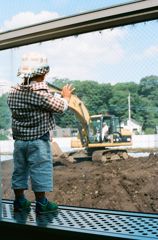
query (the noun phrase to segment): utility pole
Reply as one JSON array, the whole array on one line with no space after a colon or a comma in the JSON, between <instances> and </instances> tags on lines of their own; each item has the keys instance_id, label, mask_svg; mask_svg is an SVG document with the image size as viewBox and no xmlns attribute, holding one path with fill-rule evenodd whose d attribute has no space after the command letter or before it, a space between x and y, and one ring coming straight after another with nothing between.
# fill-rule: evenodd
<instances>
[{"instance_id":1,"label":"utility pole","mask_svg":"<svg viewBox=\"0 0 158 240\"><path fill-rule=\"evenodd\" d=\"M129 91L128 100L128 120L131 121L131 106L130 97L130 93Z\"/></svg>"}]
</instances>

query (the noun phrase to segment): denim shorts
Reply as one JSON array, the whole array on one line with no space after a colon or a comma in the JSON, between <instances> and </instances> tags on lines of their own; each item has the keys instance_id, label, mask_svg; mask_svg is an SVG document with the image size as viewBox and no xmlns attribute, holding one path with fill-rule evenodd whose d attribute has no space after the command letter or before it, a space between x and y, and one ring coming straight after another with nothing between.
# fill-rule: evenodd
<instances>
[{"instance_id":1,"label":"denim shorts","mask_svg":"<svg viewBox=\"0 0 158 240\"><path fill-rule=\"evenodd\" d=\"M53 163L52 152L51 148L50 141L40 140L42 139L38 139L36 140L24 141L20 140L16 140L14 143L14 151L13 155L14 163L14 168L12 176L12 189L28 189L28 181L30 177L32 189L35 192L48 192L52 191L53 185Z\"/></svg>"}]
</instances>

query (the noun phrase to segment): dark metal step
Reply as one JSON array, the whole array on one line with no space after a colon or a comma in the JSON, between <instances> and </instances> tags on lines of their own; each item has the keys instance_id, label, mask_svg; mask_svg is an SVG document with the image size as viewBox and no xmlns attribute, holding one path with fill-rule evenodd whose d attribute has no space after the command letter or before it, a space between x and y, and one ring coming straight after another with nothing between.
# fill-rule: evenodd
<instances>
[{"instance_id":1,"label":"dark metal step","mask_svg":"<svg viewBox=\"0 0 158 240\"><path fill-rule=\"evenodd\" d=\"M40 230L40 236L42 237L37 239L43 239L42 234L44 234L46 240L46 236L52 239L58 239L50 236L56 236L61 239L68 240L73 239L97 239L134 239L151 240L158 239L158 214L150 214L133 212L106 210L93 209L73 207L67 206L59 206L59 212L55 214L48 214L40 215L36 216L35 211L35 205L33 202L31 208L31 212L27 214L21 213L14 214L13 209L13 202L9 200L2 200L2 216L0 224L0 233L6 229L5 235L14 233L15 237L17 226L19 231L25 232L25 237L30 232L30 236L31 236ZM12 232L8 231L10 226Z\"/></svg>"}]
</instances>

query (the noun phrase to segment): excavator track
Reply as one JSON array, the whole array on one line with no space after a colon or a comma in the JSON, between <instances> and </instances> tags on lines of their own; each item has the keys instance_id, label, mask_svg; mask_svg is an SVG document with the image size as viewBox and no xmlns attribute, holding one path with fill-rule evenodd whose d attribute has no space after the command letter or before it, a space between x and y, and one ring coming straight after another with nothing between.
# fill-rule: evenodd
<instances>
[{"instance_id":1,"label":"excavator track","mask_svg":"<svg viewBox=\"0 0 158 240\"><path fill-rule=\"evenodd\" d=\"M127 150L123 149L106 149L104 150L97 150L92 153L92 161L107 162L115 160L119 160L124 159L124 160L128 159L128 155Z\"/></svg>"}]
</instances>

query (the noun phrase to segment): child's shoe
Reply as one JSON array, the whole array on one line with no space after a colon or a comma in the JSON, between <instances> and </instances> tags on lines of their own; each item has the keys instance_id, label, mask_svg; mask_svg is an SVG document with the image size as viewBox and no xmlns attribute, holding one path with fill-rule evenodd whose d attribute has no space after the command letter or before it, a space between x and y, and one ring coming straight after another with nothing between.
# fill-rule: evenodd
<instances>
[{"instance_id":1,"label":"child's shoe","mask_svg":"<svg viewBox=\"0 0 158 240\"><path fill-rule=\"evenodd\" d=\"M22 200L17 200L19 199L14 200L14 212L18 212L27 211L27 212L31 210L31 202L25 198Z\"/></svg>"},{"instance_id":2,"label":"child's shoe","mask_svg":"<svg viewBox=\"0 0 158 240\"><path fill-rule=\"evenodd\" d=\"M51 202L46 199L46 203L44 203L44 204L38 201L36 203L36 208L35 210L37 214L42 214L46 213L57 212L58 210L58 206L55 202Z\"/></svg>"}]
</instances>

